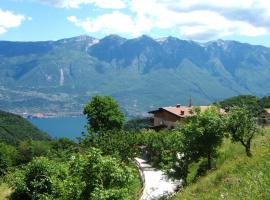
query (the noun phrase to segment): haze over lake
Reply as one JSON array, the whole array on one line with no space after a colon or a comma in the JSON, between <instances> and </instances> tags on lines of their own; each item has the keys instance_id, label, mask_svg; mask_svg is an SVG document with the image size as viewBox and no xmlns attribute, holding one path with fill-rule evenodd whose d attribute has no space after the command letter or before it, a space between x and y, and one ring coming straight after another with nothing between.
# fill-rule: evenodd
<instances>
[{"instance_id":1,"label":"haze over lake","mask_svg":"<svg viewBox=\"0 0 270 200\"><path fill-rule=\"evenodd\" d=\"M76 117L65 117L45 118L37 118L29 119L29 121L35 125L40 129L48 133L51 137L56 138L65 137L74 140L76 140L77 137L81 136L81 133L86 131L87 130L83 127L86 125L87 121L85 117L83 116L80 116Z\"/></svg>"}]
</instances>

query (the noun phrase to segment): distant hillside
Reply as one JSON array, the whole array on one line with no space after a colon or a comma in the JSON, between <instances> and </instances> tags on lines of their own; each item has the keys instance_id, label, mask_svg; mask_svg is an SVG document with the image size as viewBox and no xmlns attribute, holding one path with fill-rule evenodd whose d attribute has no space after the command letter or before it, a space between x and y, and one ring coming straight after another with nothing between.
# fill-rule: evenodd
<instances>
[{"instance_id":1,"label":"distant hillside","mask_svg":"<svg viewBox=\"0 0 270 200\"><path fill-rule=\"evenodd\" d=\"M2 111L0 111L0 142L4 142L8 144L15 144L22 140L30 139L37 140L49 140L50 138L47 134L41 131L25 119L17 115Z\"/></svg>"},{"instance_id":2,"label":"distant hillside","mask_svg":"<svg viewBox=\"0 0 270 200\"><path fill-rule=\"evenodd\" d=\"M182 40L172 37L154 39L145 35L134 39L126 39L116 35L111 35L102 39L98 39L86 36L82 36L55 41L41 42L0 42L0 108L15 112L55 112L59 111L63 112L80 111L84 103L92 96L98 94L111 95L118 100L123 110L130 115L140 115L153 108L178 103L187 104L188 98L192 96L194 104L205 104L241 94L250 94L260 96L270 95L270 48L246 44L233 41L227 41L219 40L202 44L196 42Z\"/></svg>"}]
</instances>

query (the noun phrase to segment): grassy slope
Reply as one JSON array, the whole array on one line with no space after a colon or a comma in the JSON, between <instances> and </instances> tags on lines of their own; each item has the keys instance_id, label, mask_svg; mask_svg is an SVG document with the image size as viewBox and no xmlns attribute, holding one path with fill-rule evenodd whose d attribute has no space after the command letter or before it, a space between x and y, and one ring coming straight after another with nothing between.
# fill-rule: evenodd
<instances>
[{"instance_id":1,"label":"grassy slope","mask_svg":"<svg viewBox=\"0 0 270 200\"><path fill-rule=\"evenodd\" d=\"M6 184L2 184L2 186L0 183L0 200L6 200L9 195L11 192L11 191Z\"/></svg>"},{"instance_id":2,"label":"grassy slope","mask_svg":"<svg viewBox=\"0 0 270 200\"><path fill-rule=\"evenodd\" d=\"M253 158L247 158L243 149L239 144L232 144L228 141L225 142L220 152L221 156L216 162L217 169L210 172L205 176L200 178L194 183L185 188L183 191L178 193L172 200L193 199L191 200L201 199L205 199L209 200L214 199L227 199L231 200L246 199L254 200L259 199L270 199L270 175L269 171L270 167L270 129L268 128L263 136L259 136L254 140L252 148Z\"/></svg>"}]
</instances>

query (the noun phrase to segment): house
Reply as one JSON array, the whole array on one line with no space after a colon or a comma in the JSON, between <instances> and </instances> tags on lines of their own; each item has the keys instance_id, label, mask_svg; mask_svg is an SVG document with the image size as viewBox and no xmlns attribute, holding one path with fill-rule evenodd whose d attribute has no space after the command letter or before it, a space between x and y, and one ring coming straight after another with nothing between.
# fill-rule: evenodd
<instances>
[{"instance_id":1,"label":"house","mask_svg":"<svg viewBox=\"0 0 270 200\"><path fill-rule=\"evenodd\" d=\"M186 118L191 116L193 115L191 111L194 107L194 106L182 106L179 104L175 105L177 106L162 107L156 110L151 111L148 113L153 114L154 122L154 126L151 128L158 130L162 129L163 128L169 128L169 129L177 127L176 126L177 122L180 123L184 122ZM195 106L197 107L202 111L206 110L206 109L212 107L210 106ZM220 109L221 114L222 113L226 113L224 109Z\"/></svg>"},{"instance_id":2,"label":"house","mask_svg":"<svg viewBox=\"0 0 270 200\"><path fill-rule=\"evenodd\" d=\"M265 110L264 108L260 114L259 114L257 119L259 124L262 125L269 124L270 122L270 108L265 108Z\"/></svg>"},{"instance_id":3,"label":"house","mask_svg":"<svg viewBox=\"0 0 270 200\"><path fill-rule=\"evenodd\" d=\"M263 110L267 113L266 114L270 115L270 108L266 108Z\"/></svg>"}]
</instances>

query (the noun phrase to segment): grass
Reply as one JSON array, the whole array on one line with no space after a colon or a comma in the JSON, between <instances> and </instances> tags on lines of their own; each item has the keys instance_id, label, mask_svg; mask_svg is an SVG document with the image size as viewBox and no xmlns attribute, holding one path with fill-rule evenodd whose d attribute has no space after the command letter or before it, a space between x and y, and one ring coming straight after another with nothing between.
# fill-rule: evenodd
<instances>
[{"instance_id":1,"label":"grass","mask_svg":"<svg viewBox=\"0 0 270 200\"><path fill-rule=\"evenodd\" d=\"M266 127L264 136L258 136L254 139L251 150L253 154L252 158L248 158L245 154L244 148L239 143L233 144L228 140L225 140L224 143L219 152L219 156L215 161L216 168L209 172L205 176L199 177L195 182L191 182L194 177L196 166L193 167L189 176L189 185L181 191L176 194L171 200L197 200L201 199L210 200L222 199L231 200L253 200L270 199L270 175L269 171L270 167L270 129Z\"/></svg>"},{"instance_id":2,"label":"grass","mask_svg":"<svg viewBox=\"0 0 270 200\"><path fill-rule=\"evenodd\" d=\"M139 173L137 169L133 164L132 166L134 169L135 174L134 174L135 176L133 181L129 188L130 188L130 197L131 195L130 199L132 200L136 200L140 198L141 194L142 185Z\"/></svg>"},{"instance_id":3,"label":"grass","mask_svg":"<svg viewBox=\"0 0 270 200\"><path fill-rule=\"evenodd\" d=\"M7 198L11 193L11 191L9 187L4 183L2 185L0 182L0 200L7 200Z\"/></svg>"}]
</instances>

